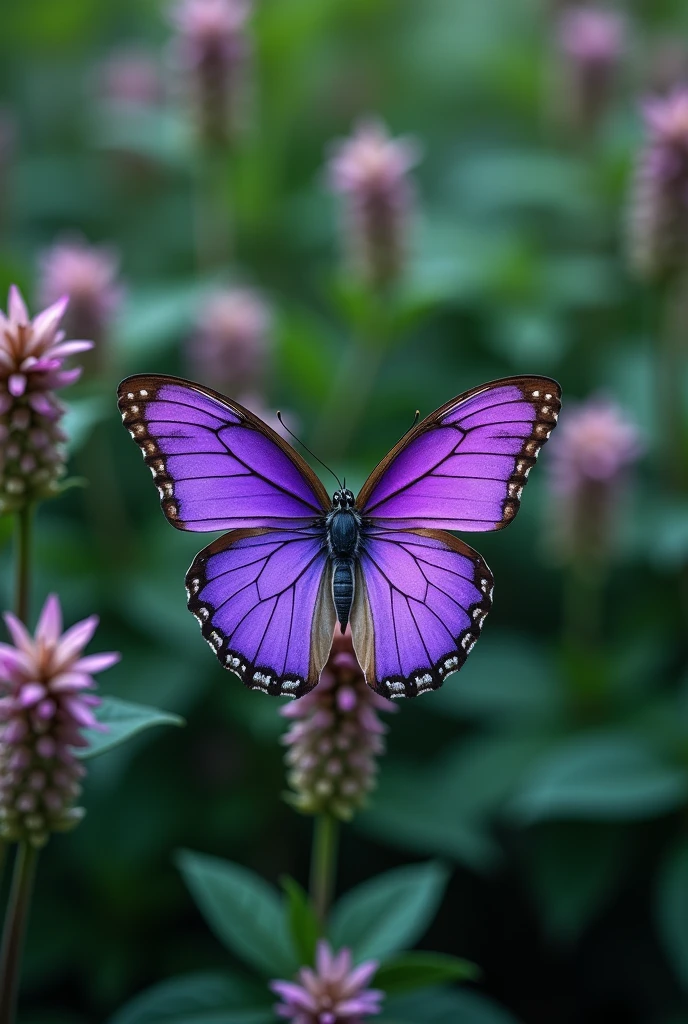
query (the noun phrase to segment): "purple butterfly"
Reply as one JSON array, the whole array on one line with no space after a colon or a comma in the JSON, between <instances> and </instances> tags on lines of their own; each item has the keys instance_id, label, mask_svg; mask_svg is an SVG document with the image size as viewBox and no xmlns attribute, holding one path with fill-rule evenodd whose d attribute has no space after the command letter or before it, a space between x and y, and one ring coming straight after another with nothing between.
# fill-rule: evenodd
<instances>
[{"instance_id":1,"label":"purple butterfly","mask_svg":"<svg viewBox=\"0 0 688 1024\"><path fill-rule=\"evenodd\" d=\"M198 553L186 576L188 605L223 666L236 673L249 688L298 698L315 686L329 654L337 618L343 631L350 620L354 648L370 686L384 697L410 697L441 686L447 676L461 668L478 637L491 604L493 576L480 554L445 530L488 531L504 528L515 518L529 471L556 423L560 406L560 385L547 377L523 376L494 381L456 397L412 428L369 476L357 498L343 487L330 500L322 483L298 453L261 420L235 402L197 384L176 377L140 375L123 380L118 391L123 420L155 478L165 516L176 528L194 532L231 530Z\"/></svg>"}]
</instances>

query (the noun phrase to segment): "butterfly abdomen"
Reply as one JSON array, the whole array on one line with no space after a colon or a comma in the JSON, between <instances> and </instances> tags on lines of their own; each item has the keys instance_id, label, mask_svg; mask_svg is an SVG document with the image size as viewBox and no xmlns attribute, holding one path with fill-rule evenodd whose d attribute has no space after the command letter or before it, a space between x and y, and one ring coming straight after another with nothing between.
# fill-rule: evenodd
<instances>
[{"instance_id":1,"label":"butterfly abdomen","mask_svg":"<svg viewBox=\"0 0 688 1024\"><path fill-rule=\"evenodd\" d=\"M354 595L354 562L358 552L360 541L360 518L355 510L346 507L333 510L327 518L327 536L329 552L333 562L333 577L332 590L335 607L342 632L347 628Z\"/></svg>"},{"instance_id":2,"label":"butterfly abdomen","mask_svg":"<svg viewBox=\"0 0 688 1024\"><path fill-rule=\"evenodd\" d=\"M342 632L346 630L353 601L354 591L354 564L353 559L344 558L340 559L336 558L334 562L333 582L332 587L335 607Z\"/></svg>"}]
</instances>

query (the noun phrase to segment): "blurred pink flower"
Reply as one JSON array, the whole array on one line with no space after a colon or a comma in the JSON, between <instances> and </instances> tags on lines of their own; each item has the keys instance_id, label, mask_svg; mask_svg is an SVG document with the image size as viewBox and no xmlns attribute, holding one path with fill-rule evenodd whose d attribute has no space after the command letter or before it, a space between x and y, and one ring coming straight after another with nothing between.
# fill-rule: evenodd
<instances>
[{"instance_id":1,"label":"blurred pink flower","mask_svg":"<svg viewBox=\"0 0 688 1024\"><path fill-rule=\"evenodd\" d=\"M205 300L188 348L189 359L194 374L203 383L236 398L244 394L260 395L264 392L266 371L271 348L271 315L267 304L252 290L236 287L215 292Z\"/></svg>"},{"instance_id":2,"label":"blurred pink flower","mask_svg":"<svg viewBox=\"0 0 688 1024\"><path fill-rule=\"evenodd\" d=\"M352 136L335 145L327 167L331 190L345 197L345 232L354 267L369 284L377 287L386 285L398 277L403 267L412 201L412 190L408 172L420 160L420 151L415 141L405 138L393 139L381 122L371 120L359 124Z\"/></svg>"},{"instance_id":3,"label":"blurred pink flower","mask_svg":"<svg viewBox=\"0 0 688 1024\"><path fill-rule=\"evenodd\" d=\"M326 813L347 821L364 803L368 793L374 788L377 771L376 759L385 749L383 736L387 729L377 716L378 711L394 713L399 709L368 687L354 652L350 633L348 629L345 635L336 632L331 653L318 684L310 693L282 708L279 714L294 721L282 739L288 750L285 758L289 768L288 780L293 792L289 799L297 809L305 813L318 814Z\"/></svg>"},{"instance_id":4,"label":"blurred pink flower","mask_svg":"<svg viewBox=\"0 0 688 1024\"><path fill-rule=\"evenodd\" d=\"M594 129L608 107L615 75L627 48L627 25L624 17L614 10L577 5L564 9L560 17L558 37L559 47L564 59L565 81L562 85L562 105L567 106L567 117L579 131L588 132Z\"/></svg>"},{"instance_id":5,"label":"blurred pink flower","mask_svg":"<svg viewBox=\"0 0 688 1024\"><path fill-rule=\"evenodd\" d=\"M608 554L613 539L615 520L625 488L630 468L642 454L643 446L639 430L616 404L602 397L596 397L567 410L552 444L550 461L550 486L554 508L551 520L555 534L553 539L560 554L565 560L590 557L597 558Z\"/></svg>"},{"instance_id":6,"label":"blurred pink flower","mask_svg":"<svg viewBox=\"0 0 688 1024\"><path fill-rule=\"evenodd\" d=\"M48 304L55 302L60 296L68 296L69 304L65 317L66 328L71 333L92 339L100 352L110 327L123 299L123 289L118 280L119 268L119 256L111 247L90 245L84 240L77 237L56 242L52 247L44 251L39 260L40 272L39 294L41 303Z\"/></svg>"},{"instance_id":7,"label":"blurred pink flower","mask_svg":"<svg viewBox=\"0 0 688 1024\"><path fill-rule=\"evenodd\" d=\"M58 327L68 305L68 297L62 297L32 320L19 290L14 285L10 287L8 316L0 312L0 512L7 512L54 494L64 469L63 442L67 439L59 425L64 409L52 392L76 381L81 373L79 368L64 369L63 362L68 356L85 352L92 347L92 342L85 340L65 341L65 332Z\"/></svg>"},{"instance_id":8,"label":"blurred pink flower","mask_svg":"<svg viewBox=\"0 0 688 1024\"><path fill-rule=\"evenodd\" d=\"M631 199L630 218L630 261L638 275L649 280L658 280L686 268L688 264L688 86L679 86L665 96L646 101L643 108L647 137L645 145L639 154Z\"/></svg>"},{"instance_id":9,"label":"blurred pink flower","mask_svg":"<svg viewBox=\"0 0 688 1024\"><path fill-rule=\"evenodd\" d=\"M85 812L73 806L81 791L79 781L84 773L83 765L75 758L74 749L88 746L80 731L85 728L104 729L96 721L93 710L101 700L90 691L95 685L93 674L109 668L119 660L119 654L109 653L83 656L83 650L92 638L98 623L98 616L91 616L62 633L62 616L58 598L52 594L46 600L33 638L17 617L8 612L4 617L13 644L0 643L0 836L11 841L27 840L35 846L43 846L51 832L67 830L78 823Z\"/></svg>"},{"instance_id":10,"label":"blurred pink flower","mask_svg":"<svg viewBox=\"0 0 688 1024\"><path fill-rule=\"evenodd\" d=\"M155 106L162 99L163 91L160 69L154 56L145 50L130 47L114 50L101 62L97 70L97 83L102 99L108 103L145 107Z\"/></svg>"},{"instance_id":11,"label":"blurred pink flower","mask_svg":"<svg viewBox=\"0 0 688 1024\"><path fill-rule=\"evenodd\" d=\"M172 8L171 19L177 31L174 48L178 71L184 77L196 118L198 134L206 143L215 144L227 142L236 134L245 90L250 51L248 23L252 8L251 0L181 0Z\"/></svg>"},{"instance_id":12,"label":"blurred pink flower","mask_svg":"<svg viewBox=\"0 0 688 1024\"><path fill-rule=\"evenodd\" d=\"M353 968L351 953L348 949L343 949L335 956L326 940L320 940L317 945L315 969L304 967L298 972L297 981L275 980L270 983L270 987L279 997L281 1002L275 1006L276 1015L295 1024L357 1024L364 1019L379 1014L384 992L366 987L378 969L378 963L372 959Z\"/></svg>"}]
</instances>

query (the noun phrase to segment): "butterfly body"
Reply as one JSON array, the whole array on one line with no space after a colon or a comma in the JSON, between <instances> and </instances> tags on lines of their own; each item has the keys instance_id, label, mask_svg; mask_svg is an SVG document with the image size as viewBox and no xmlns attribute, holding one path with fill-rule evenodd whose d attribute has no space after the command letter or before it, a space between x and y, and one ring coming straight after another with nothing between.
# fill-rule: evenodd
<instances>
[{"instance_id":1,"label":"butterfly body","mask_svg":"<svg viewBox=\"0 0 688 1024\"><path fill-rule=\"evenodd\" d=\"M326 519L327 543L329 556L332 562L332 595L341 631L344 632L348 623L355 592L355 568L361 543L362 516L356 507L354 494L349 489L342 489L333 495L332 507Z\"/></svg>"},{"instance_id":2,"label":"butterfly body","mask_svg":"<svg viewBox=\"0 0 688 1024\"><path fill-rule=\"evenodd\" d=\"M480 554L448 531L494 531L508 526L516 516L527 477L557 421L561 402L559 384L545 376L512 377L481 385L446 403L407 432L372 473L357 496L343 487L331 499L318 477L293 448L250 411L206 387L175 377L137 374L119 386L119 403L125 425L141 450L158 488L164 515L175 528L190 531L229 531L198 553L186 575L188 606L222 665L239 676L248 687L274 695L300 697L315 686L329 655L337 619L343 630L350 623L354 648L369 685L384 697L411 697L440 687L448 676L461 668L479 636L492 602L493 576Z\"/></svg>"}]
</instances>

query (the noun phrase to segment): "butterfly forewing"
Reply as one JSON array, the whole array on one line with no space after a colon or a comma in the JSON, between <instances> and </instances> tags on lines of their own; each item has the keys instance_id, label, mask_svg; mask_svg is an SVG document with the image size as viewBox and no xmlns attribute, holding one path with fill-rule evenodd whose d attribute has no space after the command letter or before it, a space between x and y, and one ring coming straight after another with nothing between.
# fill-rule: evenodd
<instances>
[{"instance_id":1,"label":"butterfly forewing","mask_svg":"<svg viewBox=\"0 0 688 1024\"><path fill-rule=\"evenodd\" d=\"M385 697L411 697L441 686L446 676L461 668L478 637L491 604L493 577L482 557L462 541L441 530L393 531L373 529L367 537L359 568L355 603L352 615L352 638L357 655L372 688Z\"/></svg>"},{"instance_id":2,"label":"butterfly forewing","mask_svg":"<svg viewBox=\"0 0 688 1024\"><path fill-rule=\"evenodd\" d=\"M321 516L330 503L326 490L307 464L282 438L246 409L215 392L179 378L160 376L134 376L123 381L119 388L119 403L125 425L141 450L159 489L162 508L168 520L179 529L202 532L242 527L292 527Z\"/></svg>"},{"instance_id":3,"label":"butterfly forewing","mask_svg":"<svg viewBox=\"0 0 688 1024\"><path fill-rule=\"evenodd\" d=\"M519 508L521 492L539 452L557 422L560 406L560 388L554 380L541 377L516 377L492 382L452 400L412 429L373 472L359 494L357 504L364 516L393 528L441 528L464 531L489 531L503 528L513 520Z\"/></svg>"}]
</instances>

